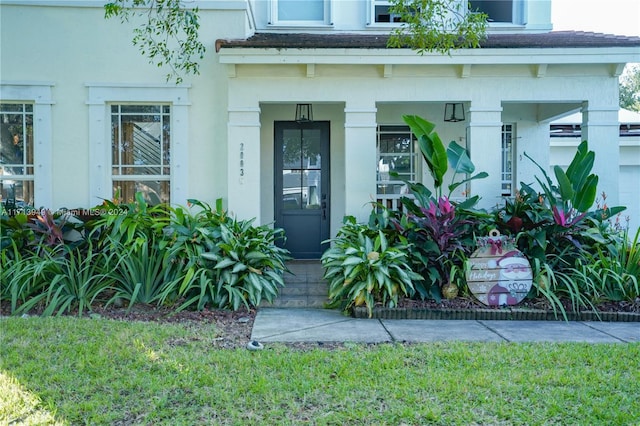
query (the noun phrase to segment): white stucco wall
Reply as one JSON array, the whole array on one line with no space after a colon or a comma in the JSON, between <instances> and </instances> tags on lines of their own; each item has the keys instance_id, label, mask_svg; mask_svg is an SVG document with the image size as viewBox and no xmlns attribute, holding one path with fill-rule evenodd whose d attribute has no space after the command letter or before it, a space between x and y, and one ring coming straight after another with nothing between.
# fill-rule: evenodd
<instances>
[{"instance_id":1,"label":"white stucco wall","mask_svg":"<svg viewBox=\"0 0 640 426\"><path fill-rule=\"evenodd\" d=\"M105 20L101 2L92 2L97 6L89 7L90 2L79 2L83 7L58 6L70 2L51 2L52 6L37 6L41 1L24 5L3 3L0 15L1 59L0 77L3 85L51 83L52 115L51 152L48 161L52 164L51 183L51 198L37 197L34 203L52 208L88 206L97 204L101 201L92 196L89 180L90 170L89 156L90 146L88 93L90 85L111 85L123 87L175 87L174 83L165 81L166 70L150 64L131 43L133 22L129 26L116 20ZM206 8L201 11L201 39L209 49L201 63L201 76L185 78L184 86L188 88L189 103L188 112L188 149L183 167L190 169L183 187L190 197L208 200L226 196L226 141L227 127L226 104L227 97L226 78L212 78L216 75L226 76L226 67L217 62L214 43L218 37L243 37L246 33L246 13L242 10L214 10ZM183 204L187 200L183 197L172 201ZM30 99L2 99L7 100L30 101ZM106 101L121 101L114 98Z\"/></svg>"}]
</instances>

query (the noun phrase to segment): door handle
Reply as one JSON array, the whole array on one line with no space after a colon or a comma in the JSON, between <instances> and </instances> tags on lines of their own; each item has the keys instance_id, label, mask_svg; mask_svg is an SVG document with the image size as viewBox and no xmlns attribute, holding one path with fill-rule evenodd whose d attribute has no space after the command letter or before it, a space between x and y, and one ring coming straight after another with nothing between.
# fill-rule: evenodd
<instances>
[{"instance_id":1,"label":"door handle","mask_svg":"<svg viewBox=\"0 0 640 426\"><path fill-rule=\"evenodd\" d=\"M326 220L326 209L327 205L326 201L324 201L321 203L322 213L322 219L325 220Z\"/></svg>"}]
</instances>

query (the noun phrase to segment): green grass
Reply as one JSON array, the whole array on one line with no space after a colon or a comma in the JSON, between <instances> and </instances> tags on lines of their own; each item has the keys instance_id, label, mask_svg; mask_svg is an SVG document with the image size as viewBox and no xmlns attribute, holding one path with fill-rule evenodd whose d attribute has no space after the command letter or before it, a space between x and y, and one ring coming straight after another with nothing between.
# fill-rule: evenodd
<instances>
[{"instance_id":1,"label":"green grass","mask_svg":"<svg viewBox=\"0 0 640 426\"><path fill-rule=\"evenodd\" d=\"M0 319L0 424L152 424L157 425L238 424L514 424L640 424L640 372L640 344L573 344L445 343L418 345L347 345L338 349L295 350L281 345L269 345L262 351L215 349L216 330L205 324L168 324L121 322L101 319L55 318L10 318Z\"/></svg>"}]
</instances>

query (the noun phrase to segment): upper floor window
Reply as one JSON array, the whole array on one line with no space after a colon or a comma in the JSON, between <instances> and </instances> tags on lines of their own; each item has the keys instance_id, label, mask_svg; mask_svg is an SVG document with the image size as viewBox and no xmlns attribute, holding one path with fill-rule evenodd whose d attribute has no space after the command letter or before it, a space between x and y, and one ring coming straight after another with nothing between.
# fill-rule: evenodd
<instances>
[{"instance_id":1,"label":"upper floor window","mask_svg":"<svg viewBox=\"0 0 640 426\"><path fill-rule=\"evenodd\" d=\"M471 11L479 11L485 13L488 17L489 23L501 23L524 24L522 0L469 0L469 6Z\"/></svg>"},{"instance_id":2,"label":"upper floor window","mask_svg":"<svg viewBox=\"0 0 640 426\"><path fill-rule=\"evenodd\" d=\"M316 25L331 25L330 12L330 0L271 0L270 20L269 24L279 26L293 26Z\"/></svg>"},{"instance_id":3,"label":"upper floor window","mask_svg":"<svg viewBox=\"0 0 640 426\"><path fill-rule=\"evenodd\" d=\"M368 21L369 25L378 24L389 24L398 23L402 22L400 16L396 14L390 13L391 3L389 0L370 0L370 17Z\"/></svg>"},{"instance_id":4,"label":"upper floor window","mask_svg":"<svg viewBox=\"0 0 640 426\"><path fill-rule=\"evenodd\" d=\"M120 198L126 202L132 201L136 192L141 192L146 200L152 204L169 203L170 197L170 126L171 118L169 105L111 105L112 142L112 168L113 190L114 195L119 194Z\"/></svg>"},{"instance_id":5,"label":"upper floor window","mask_svg":"<svg viewBox=\"0 0 640 426\"><path fill-rule=\"evenodd\" d=\"M22 103L1 103L0 108L0 195L3 205L12 207L23 208L34 206L34 154L33 105Z\"/></svg>"}]
</instances>

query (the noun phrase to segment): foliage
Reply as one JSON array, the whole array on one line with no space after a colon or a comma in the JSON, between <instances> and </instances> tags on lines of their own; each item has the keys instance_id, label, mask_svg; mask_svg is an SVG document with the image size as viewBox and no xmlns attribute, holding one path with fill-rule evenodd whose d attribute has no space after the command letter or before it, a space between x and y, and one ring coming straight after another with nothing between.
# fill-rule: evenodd
<instances>
[{"instance_id":1,"label":"foliage","mask_svg":"<svg viewBox=\"0 0 640 426\"><path fill-rule=\"evenodd\" d=\"M180 279L170 275L171 269L165 267L165 253L161 250L155 237L138 237L127 246L114 241L108 249L110 253L119 253L119 258L116 266L108 276L115 281L114 293L110 300L109 304L124 300L128 301L128 311L135 304L139 303L146 304L158 304L162 298L163 286L172 284L171 282Z\"/></svg>"},{"instance_id":2,"label":"foliage","mask_svg":"<svg viewBox=\"0 0 640 426\"><path fill-rule=\"evenodd\" d=\"M199 11L197 7L189 8L185 0L114 0L105 4L105 18L119 17L122 23L126 23L133 17L141 17L147 20L140 27L133 30L134 34L132 42L148 58L150 63L155 64L159 67L168 66L170 70L166 76L167 81L174 79L176 84L182 83L184 74L199 75L199 62L204 56L206 49L204 45L198 38L199 22Z\"/></svg>"},{"instance_id":3,"label":"foliage","mask_svg":"<svg viewBox=\"0 0 640 426\"><path fill-rule=\"evenodd\" d=\"M114 243L120 243L126 248L140 239L150 239L162 234L165 227L169 225L171 217L169 207L163 204L151 206L145 201L143 194L137 192L134 201L127 203L120 203L116 201L104 200L102 204L94 209L99 218L90 223L91 237L105 244L110 245Z\"/></svg>"},{"instance_id":4,"label":"foliage","mask_svg":"<svg viewBox=\"0 0 640 426\"><path fill-rule=\"evenodd\" d=\"M475 167L465 150L452 140L445 149L443 142L435 131L435 124L415 115L406 115L402 118L409 126L412 132L417 138L421 153L434 180L435 197L439 199L443 196L442 189L444 182L444 177L451 166L453 172L451 182L448 186L448 198L456 188L473 180L485 178L489 175L485 171L471 176L475 172ZM479 198L477 195L466 200L464 207L468 208L476 204ZM420 188L420 184L415 184L411 189L419 188L425 197L431 197L431 192L424 188ZM457 174L464 174L469 176L460 181L455 181Z\"/></svg>"},{"instance_id":5,"label":"foliage","mask_svg":"<svg viewBox=\"0 0 640 426\"><path fill-rule=\"evenodd\" d=\"M388 43L388 47L409 47L421 54L428 52L437 52L445 54L449 54L451 50L459 48L477 48L486 37L487 21L487 14L469 10L468 3L455 0L391 0L390 13L397 15L403 24L393 29Z\"/></svg>"},{"instance_id":6,"label":"foliage","mask_svg":"<svg viewBox=\"0 0 640 426\"><path fill-rule=\"evenodd\" d=\"M211 251L202 254L202 258L212 261L212 281L216 288L216 299L211 301L216 307L230 307L235 310L239 309L242 304L247 307L259 305L263 299L271 303L278 293L278 286L284 286L282 275L286 268L285 261L289 259L288 251L276 246L275 241L283 236L283 230L266 226L253 226L253 220L239 220L223 215L217 227L207 231L206 237L218 241Z\"/></svg>"},{"instance_id":7,"label":"foliage","mask_svg":"<svg viewBox=\"0 0 640 426\"><path fill-rule=\"evenodd\" d=\"M625 69L625 73L621 76L619 88L620 98L619 104L621 108L630 110L640 112L640 65L636 64L634 65L630 65Z\"/></svg>"},{"instance_id":8,"label":"foliage","mask_svg":"<svg viewBox=\"0 0 640 426\"><path fill-rule=\"evenodd\" d=\"M322 256L321 261L325 269L324 278L329 281L329 298L331 304L346 309L352 306L366 305L370 316L374 305L381 304L386 307L396 307L400 297L412 296L415 292L413 282L423 278L411 270L408 253L412 248L402 236L390 242L382 231L365 225L357 224L354 217L345 217L343 225L334 239L330 240L333 244Z\"/></svg>"},{"instance_id":9,"label":"foliage","mask_svg":"<svg viewBox=\"0 0 640 426\"><path fill-rule=\"evenodd\" d=\"M413 197L403 197L401 201L407 213L392 221L396 230L414 246L411 255L413 268L423 276L424 281L416 284L416 289L420 297L440 300L442 286L448 283L452 272L458 271L474 247L474 234L479 228L482 221L488 220L489 216L473 209L480 197L473 196L459 203L451 202L450 197L454 190L470 181L487 177L487 173L481 172L474 175L475 167L464 148L452 141L446 148L436 131L434 124L418 116L406 114L403 118L417 139L423 157L434 180L434 193L422 184L405 181L409 188ZM442 195L445 175L450 171L452 175L448 187L448 195ZM465 175L462 180L456 180L459 174Z\"/></svg>"},{"instance_id":10,"label":"foliage","mask_svg":"<svg viewBox=\"0 0 640 426\"><path fill-rule=\"evenodd\" d=\"M456 271L454 267L461 267L464 260L471 252L474 246L474 235L473 230L474 222L469 215L457 214L457 208L446 197L442 197L436 202L430 199L427 206L418 205L413 199L405 198L403 202L407 209L407 215L395 223L396 229L413 245L412 258L417 260L414 264L414 270L424 277L424 281L415 286L421 298L431 298L439 301L442 296L441 290L444 285L449 283L451 271Z\"/></svg>"},{"instance_id":11,"label":"foliage","mask_svg":"<svg viewBox=\"0 0 640 426\"><path fill-rule=\"evenodd\" d=\"M0 251L0 279L8 284L0 289L0 301L9 303L13 314L37 308L47 315L64 313L77 308L79 314L91 309L93 303L119 304L126 300L129 310L137 303L174 306L178 310L194 307L201 310L207 307L238 309L242 306L257 306L263 300L272 301L282 284L289 252L276 246L276 240L284 237L282 230L264 226L254 226L252 221L241 221L227 215L218 199L215 212L208 204L195 200L188 201L199 210L194 214L182 208L163 205L149 206L140 194L136 194L134 202L127 203L105 200L103 204L92 210L97 219L72 225L72 230L83 238L75 245L68 243L65 224L70 221L66 215L61 223L56 216L45 213L29 221L27 216L3 217L2 240L3 247Z\"/></svg>"},{"instance_id":12,"label":"foliage","mask_svg":"<svg viewBox=\"0 0 640 426\"><path fill-rule=\"evenodd\" d=\"M19 258L20 252L28 247L35 238L34 232L27 226L29 219L27 215L22 213L12 216L4 215L0 216L0 251L8 256L7 260L13 256L14 259Z\"/></svg>"}]
</instances>

